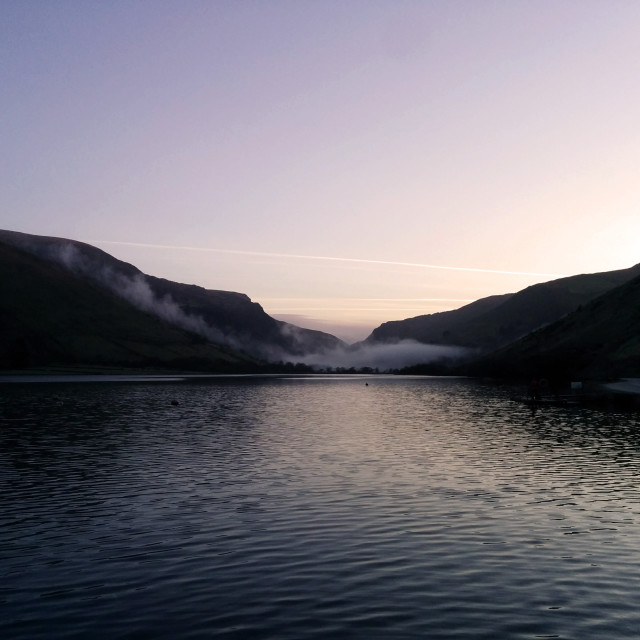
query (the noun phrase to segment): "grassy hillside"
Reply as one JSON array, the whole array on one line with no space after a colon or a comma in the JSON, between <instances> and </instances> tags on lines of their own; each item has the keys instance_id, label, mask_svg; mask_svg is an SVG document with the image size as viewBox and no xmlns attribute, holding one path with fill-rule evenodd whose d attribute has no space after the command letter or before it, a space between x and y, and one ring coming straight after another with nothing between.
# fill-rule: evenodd
<instances>
[{"instance_id":1,"label":"grassy hillside","mask_svg":"<svg viewBox=\"0 0 640 640\"><path fill-rule=\"evenodd\" d=\"M591 378L640 377L640 276L600 296L558 321L529 335L522 339L481 359L468 369L469 373L505 376L559 378Z\"/></svg>"},{"instance_id":2,"label":"grassy hillside","mask_svg":"<svg viewBox=\"0 0 640 640\"><path fill-rule=\"evenodd\" d=\"M514 294L506 294L484 298L464 306L457 310L419 316L399 321L389 321L377 327L362 344L390 343L408 339L430 344L446 344L466 346L476 346L478 341L477 334L478 322L482 322L483 316L502 304Z\"/></svg>"},{"instance_id":3,"label":"grassy hillside","mask_svg":"<svg viewBox=\"0 0 640 640\"><path fill-rule=\"evenodd\" d=\"M403 339L413 339L424 343L453 345L479 349L486 352L502 347L539 328L556 321L572 311L640 274L640 264L628 269L601 273L578 275L531 286L517 293L485 298L457 310L411 318L406 320L385 323L373 331L364 343L391 342Z\"/></svg>"},{"instance_id":4,"label":"grassy hillside","mask_svg":"<svg viewBox=\"0 0 640 640\"><path fill-rule=\"evenodd\" d=\"M139 309L159 317L176 327L182 328L206 338L208 342L214 342L265 360L277 360L335 349L343 344L338 338L326 333L295 327L276 320L264 312L261 306L242 293L205 289L199 286L178 283L144 274L134 266L121 261L93 246L76 241L0 230L0 242L23 250L36 257L52 263L61 269L129 302Z\"/></svg>"},{"instance_id":5,"label":"grassy hillside","mask_svg":"<svg viewBox=\"0 0 640 640\"><path fill-rule=\"evenodd\" d=\"M110 366L117 365L137 367L149 366L217 371L231 371L255 368L257 361L245 355L215 345L191 333L171 326L157 317L139 310L123 299L83 278L76 276L63 268L19 249L0 243L0 369L10 369L51 364L89 364Z\"/></svg>"}]
</instances>

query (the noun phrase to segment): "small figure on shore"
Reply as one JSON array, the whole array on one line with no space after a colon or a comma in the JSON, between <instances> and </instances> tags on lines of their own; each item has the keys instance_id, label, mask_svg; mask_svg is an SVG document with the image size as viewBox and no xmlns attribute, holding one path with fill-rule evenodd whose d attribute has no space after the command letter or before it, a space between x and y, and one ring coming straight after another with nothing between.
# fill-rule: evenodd
<instances>
[{"instance_id":1,"label":"small figure on shore","mask_svg":"<svg viewBox=\"0 0 640 640\"><path fill-rule=\"evenodd\" d=\"M530 399L536 401L540 400L540 386L538 381L535 377L530 381L529 390Z\"/></svg>"}]
</instances>

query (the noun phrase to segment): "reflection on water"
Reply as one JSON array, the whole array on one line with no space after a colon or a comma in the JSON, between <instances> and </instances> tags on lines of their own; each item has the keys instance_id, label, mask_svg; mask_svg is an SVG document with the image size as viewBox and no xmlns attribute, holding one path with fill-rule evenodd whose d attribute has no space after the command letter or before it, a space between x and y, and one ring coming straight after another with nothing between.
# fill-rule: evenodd
<instances>
[{"instance_id":1,"label":"reflection on water","mask_svg":"<svg viewBox=\"0 0 640 640\"><path fill-rule=\"evenodd\" d=\"M510 391L471 380L379 377L247 378L101 384L2 385L0 392L0 636L10 638L536 638L637 638L640 630L636 591L638 586L640 440L637 415L553 407L535 413L509 400Z\"/></svg>"}]
</instances>

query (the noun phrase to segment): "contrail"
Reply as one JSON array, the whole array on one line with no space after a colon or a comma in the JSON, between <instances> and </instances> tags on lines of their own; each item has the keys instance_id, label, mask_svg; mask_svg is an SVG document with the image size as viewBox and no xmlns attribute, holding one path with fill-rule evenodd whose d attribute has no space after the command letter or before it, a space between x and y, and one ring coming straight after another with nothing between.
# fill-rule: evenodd
<instances>
[{"instance_id":1,"label":"contrail","mask_svg":"<svg viewBox=\"0 0 640 640\"><path fill-rule=\"evenodd\" d=\"M117 241L95 240L87 242L149 248L166 249L211 253L219 253L237 255L245 255L267 257L339 262L348 263L370 264L392 266L399 266L429 269L510 275L558 278L567 274L544 273L463 267L393 261L388 261L357 258L350 258L327 256L319 256L252 251L210 248L140 243Z\"/></svg>"}]
</instances>

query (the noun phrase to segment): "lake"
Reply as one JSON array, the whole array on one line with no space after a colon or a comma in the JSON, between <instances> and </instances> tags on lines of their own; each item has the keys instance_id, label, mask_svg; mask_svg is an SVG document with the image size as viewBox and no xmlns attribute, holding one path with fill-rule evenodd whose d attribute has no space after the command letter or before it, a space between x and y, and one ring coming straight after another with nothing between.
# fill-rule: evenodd
<instances>
[{"instance_id":1,"label":"lake","mask_svg":"<svg viewBox=\"0 0 640 640\"><path fill-rule=\"evenodd\" d=\"M474 380L383 376L247 377L0 384L0 637L9 639L168 638L289 639L482 639L559 638L611 640L640 637L640 423L638 414L554 406L534 411L511 400L512 388Z\"/></svg>"}]
</instances>

